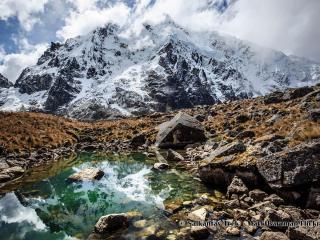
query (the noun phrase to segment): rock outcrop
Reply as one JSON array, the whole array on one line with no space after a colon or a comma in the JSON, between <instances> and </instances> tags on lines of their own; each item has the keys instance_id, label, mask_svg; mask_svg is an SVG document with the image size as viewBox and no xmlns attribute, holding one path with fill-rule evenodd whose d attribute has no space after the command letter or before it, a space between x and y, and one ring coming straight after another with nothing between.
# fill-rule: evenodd
<instances>
[{"instance_id":1,"label":"rock outcrop","mask_svg":"<svg viewBox=\"0 0 320 240\"><path fill-rule=\"evenodd\" d=\"M0 75L0 88L8 88L13 86L13 84L5 77L1 74Z\"/></svg>"}]
</instances>

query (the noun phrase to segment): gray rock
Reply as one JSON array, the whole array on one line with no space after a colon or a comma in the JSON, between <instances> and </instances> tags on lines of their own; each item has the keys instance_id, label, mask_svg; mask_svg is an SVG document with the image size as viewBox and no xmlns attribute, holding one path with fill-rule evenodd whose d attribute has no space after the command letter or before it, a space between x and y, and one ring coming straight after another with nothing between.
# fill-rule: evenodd
<instances>
[{"instance_id":1,"label":"gray rock","mask_svg":"<svg viewBox=\"0 0 320 240\"><path fill-rule=\"evenodd\" d=\"M273 154L268 155L257 159L257 166L258 170L263 177L272 188L276 188L304 186L310 184L317 182L320 178L320 166L318 162L320 155L320 140L315 141L310 143L303 143L291 149L287 149L283 151Z\"/></svg>"},{"instance_id":2,"label":"gray rock","mask_svg":"<svg viewBox=\"0 0 320 240\"><path fill-rule=\"evenodd\" d=\"M278 206L284 204L284 200L282 198L275 194L271 194L271 195L266 197L264 200L264 201L268 201L272 203L276 206Z\"/></svg>"},{"instance_id":3,"label":"gray rock","mask_svg":"<svg viewBox=\"0 0 320 240\"><path fill-rule=\"evenodd\" d=\"M255 189L249 192L249 197L251 197L255 202L259 202L265 199L268 195L267 193L259 189Z\"/></svg>"},{"instance_id":4,"label":"gray rock","mask_svg":"<svg viewBox=\"0 0 320 240\"><path fill-rule=\"evenodd\" d=\"M69 181L90 181L97 180L101 179L104 175L104 173L102 170L94 168L88 168L81 170L81 171L70 176L68 178Z\"/></svg>"},{"instance_id":5,"label":"gray rock","mask_svg":"<svg viewBox=\"0 0 320 240\"><path fill-rule=\"evenodd\" d=\"M203 207L204 208L202 208L195 210L188 214L187 218L190 220L195 221L205 221L208 215L208 211L207 209Z\"/></svg>"},{"instance_id":6,"label":"gray rock","mask_svg":"<svg viewBox=\"0 0 320 240\"><path fill-rule=\"evenodd\" d=\"M318 108L319 109L314 109L310 110L309 115L311 120L316 121L320 120L320 109Z\"/></svg>"},{"instance_id":7,"label":"gray rock","mask_svg":"<svg viewBox=\"0 0 320 240\"><path fill-rule=\"evenodd\" d=\"M184 157L182 155L175 151L171 149L169 149L167 153L166 159L169 161L184 161Z\"/></svg>"},{"instance_id":8,"label":"gray rock","mask_svg":"<svg viewBox=\"0 0 320 240\"><path fill-rule=\"evenodd\" d=\"M0 75L0 88L9 88L13 86L13 84L5 77L1 74Z\"/></svg>"},{"instance_id":9,"label":"gray rock","mask_svg":"<svg viewBox=\"0 0 320 240\"><path fill-rule=\"evenodd\" d=\"M284 100L292 100L294 99L303 97L308 94L314 91L315 90L311 87L300 87L302 88L292 89L288 91L287 90L283 97Z\"/></svg>"},{"instance_id":10,"label":"gray rock","mask_svg":"<svg viewBox=\"0 0 320 240\"><path fill-rule=\"evenodd\" d=\"M146 139L146 135L144 133L140 133L142 134L139 134L135 136L131 139L131 147L132 145L135 149L136 148L143 145L144 143L145 145Z\"/></svg>"},{"instance_id":11,"label":"gray rock","mask_svg":"<svg viewBox=\"0 0 320 240\"><path fill-rule=\"evenodd\" d=\"M155 163L153 167L153 170L166 170L170 168L170 167L167 163L161 162L157 163Z\"/></svg>"},{"instance_id":12,"label":"gray rock","mask_svg":"<svg viewBox=\"0 0 320 240\"><path fill-rule=\"evenodd\" d=\"M209 230L205 227L197 226L192 226L190 232L190 236L191 234L192 238L197 240L197 239L201 240L199 239L206 239L208 238L210 234Z\"/></svg>"},{"instance_id":13,"label":"gray rock","mask_svg":"<svg viewBox=\"0 0 320 240\"><path fill-rule=\"evenodd\" d=\"M234 177L231 183L228 188L227 192L227 196L229 196L229 197L233 194L242 195L240 194L248 193L248 189L246 185L244 183L239 177L235 176Z\"/></svg>"},{"instance_id":14,"label":"gray rock","mask_svg":"<svg viewBox=\"0 0 320 240\"><path fill-rule=\"evenodd\" d=\"M246 147L243 142L237 141L239 142L234 142L218 148L212 152L208 158L205 160L209 161L212 160L217 157L227 156L230 155L238 153L242 153L242 152L246 151Z\"/></svg>"},{"instance_id":15,"label":"gray rock","mask_svg":"<svg viewBox=\"0 0 320 240\"><path fill-rule=\"evenodd\" d=\"M97 233L101 234L105 234L122 228L128 226L128 219L126 215L127 214L122 213L120 214L111 214L104 216L101 217L95 225L94 230Z\"/></svg>"},{"instance_id":16,"label":"gray rock","mask_svg":"<svg viewBox=\"0 0 320 240\"><path fill-rule=\"evenodd\" d=\"M236 122L239 123L244 123L248 121L249 119L250 121L250 117L247 115L238 115L236 118Z\"/></svg>"},{"instance_id":17,"label":"gray rock","mask_svg":"<svg viewBox=\"0 0 320 240\"><path fill-rule=\"evenodd\" d=\"M289 240L289 239L284 233L280 232L276 232L266 231L267 232L262 232L264 233L260 236L259 240Z\"/></svg>"},{"instance_id":18,"label":"gray rock","mask_svg":"<svg viewBox=\"0 0 320 240\"><path fill-rule=\"evenodd\" d=\"M282 210L267 209L269 210L267 212L266 210L266 215L264 219L265 222L275 223L278 222L290 222L292 219L290 215L286 212ZM275 226L269 226L270 228L281 229L286 229L286 227L284 226L279 226L273 225Z\"/></svg>"},{"instance_id":19,"label":"gray rock","mask_svg":"<svg viewBox=\"0 0 320 240\"><path fill-rule=\"evenodd\" d=\"M274 92L266 96L265 96L263 100L265 104L270 104L283 102L284 101L283 97L284 93L282 92L276 91L278 92Z\"/></svg>"},{"instance_id":20,"label":"gray rock","mask_svg":"<svg viewBox=\"0 0 320 240\"><path fill-rule=\"evenodd\" d=\"M198 142L202 142L206 140L206 137L202 126L199 121L187 114L180 111L173 119L158 126L157 129L159 130L156 141L155 145L161 148L180 148L184 147L189 144L192 144Z\"/></svg>"},{"instance_id":21,"label":"gray rock","mask_svg":"<svg viewBox=\"0 0 320 240\"><path fill-rule=\"evenodd\" d=\"M289 238L293 240L319 240L320 238L320 228L318 227L319 225L317 227L310 225L312 226L306 227L308 226L300 226L296 228L289 228L286 233ZM318 224L320 224L320 222L318 219Z\"/></svg>"},{"instance_id":22,"label":"gray rock","mask_svg":"<svg viewBox=\"0 0 320 240\"><path fill-rule=\"evenodd\" d=\"M311 188L311 190L310 190L308 198L306 207L308 208L312 208L320 210L320 188Z\"/></svg>"}]
</instances>

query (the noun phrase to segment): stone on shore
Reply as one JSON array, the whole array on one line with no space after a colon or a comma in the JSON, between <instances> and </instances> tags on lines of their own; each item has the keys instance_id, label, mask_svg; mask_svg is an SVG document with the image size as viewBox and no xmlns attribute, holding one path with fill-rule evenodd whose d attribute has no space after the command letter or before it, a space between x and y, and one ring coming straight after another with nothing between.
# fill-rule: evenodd
<instances>
[{"instance_id":1,"label":"stone on shore","mask_svg":"<svg viewBox=\"0 0 320 240\"><path fill-rule=\"evenodd\" d=\"M94 168L88 168L81 170L81 171L70 176L68 178L69 181L88 181L99 180L104 176L104 172L102 170Z\"/></svg>"},{"instance_id":2,"label":"stone on shore","mask_svg":"<svg viewBox=\"0 0 320 240\"><path fill-rule=\"evenodd\" d=\"M155 163L153 167L153 170L161 170L159 171L163 170L166 170L170 168L170 167L167 163L161 162L157 163Z\"/></svg>"},{"instance_id":3,"label":"stone on shore","mask_svg":"<svg viewBox=\"0 0 320 240\"><path fill-rule=\"evenodd\" d=\"M128 219L126 215L127 214L121 213L119 214L111 214L104 216L101 217L95 225L94 231L97 233L101 234L105 234L128 226Z\"/></svg>"}]
</instances>

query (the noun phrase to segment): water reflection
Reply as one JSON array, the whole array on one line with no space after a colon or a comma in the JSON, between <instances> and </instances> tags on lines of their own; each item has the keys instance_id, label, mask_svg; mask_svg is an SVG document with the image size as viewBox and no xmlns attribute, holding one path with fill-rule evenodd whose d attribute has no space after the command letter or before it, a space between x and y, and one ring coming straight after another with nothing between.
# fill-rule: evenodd
<instances>
[{"instance_id":1,"label":"water reflection","mask_svg":"<svg viewBox=\"0 0 320 240\"><path fill-rule=\"evenodd\" d=\"M164 172L160 173L151 171L153 160L146 159L144 155L125 156L99 157L93 154L79 155L77 162L71 167L64 168L51 177L28 184L14 193L8 193L0 199L0 225L1 239L64 239L70 236L84 240L91 232L95 223L99 217L105 214L138 210L146 217L157 220L162 218L162 212L158 210L162 208L165 200L179 198L187 200L191 199L195 194L207 191L202 185L194 180L188 175L175 172ZM105 174L100 181L80 183L67 183L66 180L68 176L85 168L93 166L103 170Z\"/></svg>"}]
</instances>

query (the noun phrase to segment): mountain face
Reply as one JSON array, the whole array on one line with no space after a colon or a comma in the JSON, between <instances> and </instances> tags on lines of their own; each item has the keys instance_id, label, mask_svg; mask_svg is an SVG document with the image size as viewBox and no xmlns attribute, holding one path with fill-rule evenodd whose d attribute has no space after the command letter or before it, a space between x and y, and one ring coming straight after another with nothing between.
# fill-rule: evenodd
<instances>
[{"instance_id":1,"label":"mountain face","mask_svg":"<svg viewBox=\"0 0 320 240\"><path fill-rule=\"evenodd\" d=\"M0 89L0 110L18 110L22 108L34 110L39 110L80 119L97 119L144 114L156 111L165 111L199 105L212 104L223 101L247 98L268 93L275 90L314 84L320 81L320 65L301 58L287 56L282 53L268 49L228 36L224 36L214 32L188 32L168 19L162 23L154 26L145 24L141 33L130 33L130 29L120 29L117 25L109 24L86 35L67 40L64 44L58 43L53 43L38 60L37 65L24 69L12 88L6 89Z\"/></svg>"},{"instance_id":2,"label":"mountain face","mask_svg":"<svg viewBox=\"0 0 320 240\"><path fill-rule=\"evenodd\" d=\"M2 75L0 73L0 88L8 88L12 86L14 85L6 78Z\"/></svg>"}]
</instances>

